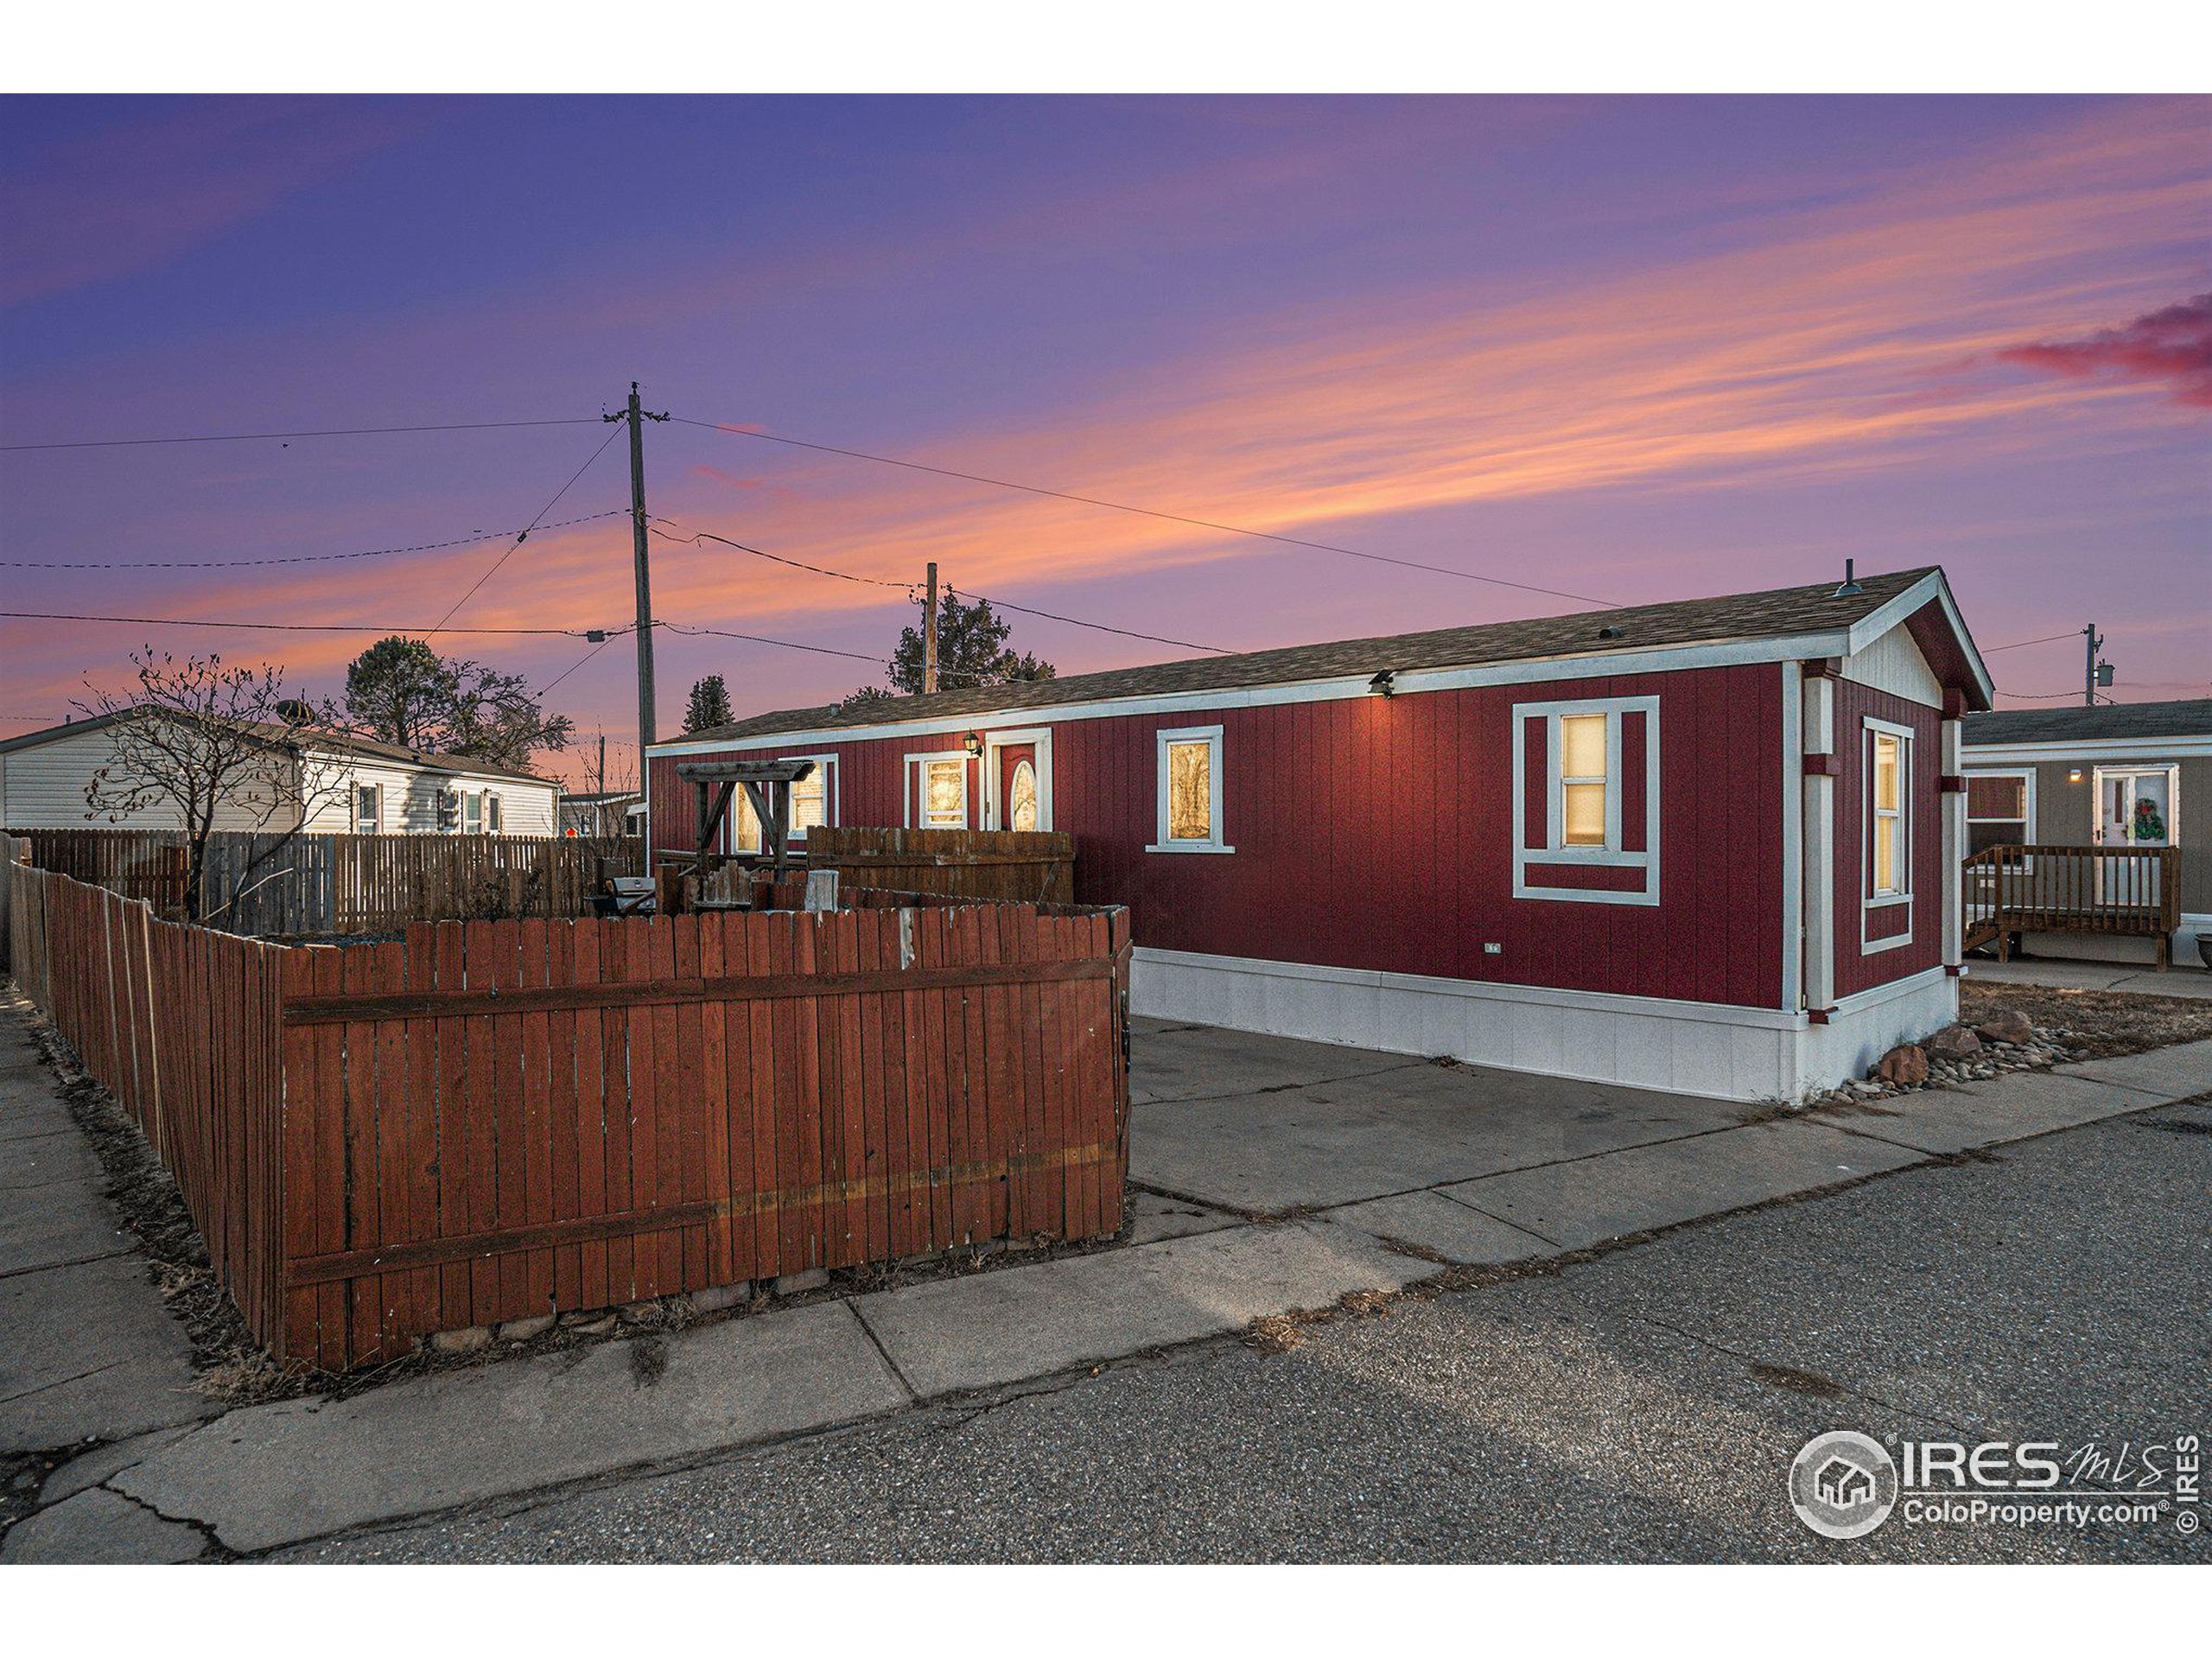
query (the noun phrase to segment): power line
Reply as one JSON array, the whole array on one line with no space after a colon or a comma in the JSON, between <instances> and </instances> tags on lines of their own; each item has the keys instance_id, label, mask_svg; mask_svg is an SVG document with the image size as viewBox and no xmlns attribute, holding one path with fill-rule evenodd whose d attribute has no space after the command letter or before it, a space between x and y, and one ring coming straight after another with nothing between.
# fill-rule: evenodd
<instances>
[{"instance_id":1,"label":"power line","mask_svg":"<svg viewBox=\"0 0 2212 1659\"><path fill-rule=\"evenodd\" d=\"M690 635L711 635L798 651L841 657L880 665L882 659L868 654L730 631L709 626L686 626L656 619L656 626L668 628L677 633Z\"/></svg>"},{"instance_id":2,"label":"power line","mask_svg":"<svg viewBox=\"0 0 2212 1659\"><path fill-rule=\"evenodd\" d=\"M607 435L517 537L512 543L448 609L437 625L424 636L425 639L446 630L446 624L506 562L557 504L608 448L620 428L610 429Z\"/></svg>"},{"instance_id":3,"label":"power line","mask_svg":"<svg viewBox=\"0 0 2212 1659\"><path fill-rule=\"evenodd\" d=\"M507 538L518 531L484 532L442 542L346 553L207 561L90 562L49 562L0 560L0 568L58 569L222 569L359 560L467 546ZM549 531L628 514L627 509L615 509L533 527Z\"/></svg>"},{"instance_id":4,"label":"power line","mask_svg":"<svg viewBox=\"0 0 2212 1659\"><path fill-rule=\"evenodd\" d=\"M309 438L531 428L596 423L598 417L563 417L520 421L484 422L170 436L110 440L56 442L0 445L0 453L227 442Z\"/></svg>"},{"instance_id":5,"label":"power line","mask_svg":"<svg viewBox=\"0 0 2212 1659\"><path fill-rule=\"evenodd\" d=\"M2006 651L2064 639L2076 639L2082 636L2082 630L2075 629L2064 633L1986 648L1981 652L1984 656Z\"/></svg>"},{"instance_id":6,"label":"power line","mask_svg":"<svg viewBox=\"0 0 2212 1659\"><path fill-rule=\"evenodd\" d=\"M616 639L634 631L634 624L608 632L605 637L594 645L575 662L538 690L538 695L543 697L582 667Z\"/></svg>"},{"instance_id":7,"label":"power line","mask_svg":"<svg viewBox=\"0 0 2212 1659\"><path fill-rule=\"evenodd\" d=\"M1619 602L1503 578L1270 532L1031 485L776 435L756 429L675 416L682 423L723 433L1002 488L1288 545L1318 550L1611 608L1623 608Z\"/></svg>"},{"instance_id":8,"label":"power line","mask_svg":"<svg viewBox=\"0 0 2212 1659\"><path fill-rule=\"evenodd\" d=\"M688 537L675 537L658 529L655 533L680 544L696 544L701 540L709 540L771 562L814 574L859 584L904 592L911 598L916 592L916 584L862 575L818 566L771 553L711 532L699 531ZM1236 654L1225 649L1095 622L1031 607L969 590L972 597L1004 609L1089 629L1188 649L1225 655ZM658 522L685 528L673 520L662 518Z\"/></svg>"},{"instance_id":9,"label":"power line","mask_svg":"<svg viewBox=\"0 0 2212 1659\"><path fill-rule=\"evenodd\" d=\"M270 631L393 634L417 637L416 629L407 626L315 623L296 623L10 611L0 611L0 620L32 620ZM585 637L587 629L549 627L489 627L465 626L444 631L474 634Z\"/></svg>"}]
</instances>

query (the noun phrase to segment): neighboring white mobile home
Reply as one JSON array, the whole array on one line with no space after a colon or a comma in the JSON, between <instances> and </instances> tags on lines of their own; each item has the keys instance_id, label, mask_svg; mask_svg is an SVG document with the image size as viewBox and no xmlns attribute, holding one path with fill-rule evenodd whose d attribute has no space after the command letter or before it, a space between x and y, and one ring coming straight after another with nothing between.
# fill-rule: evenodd
<instances>
[{"instance_id":1,"label":"neighboring white mobile home","mask_svg":"<svg viewBox=\"0 0 2212 1659\"><path fill-rule=\"evenodd\" d=\"M305 829L327 832L551 836L556 833L557 785L548 780L470 757L416 751L385 743L267 727L260 730L272 748L288 757L292 783L267 802L225 804L213 827L230 830L291 829L303 795L309 805ZM105 828L172 829L181 827L175 807L162 802L123 813L92 810L86 799L95 772L117 759L116 724L125 715L104 715L64 723L0 742L0 826L21 829Z\"/></svg>"}]
</instances>

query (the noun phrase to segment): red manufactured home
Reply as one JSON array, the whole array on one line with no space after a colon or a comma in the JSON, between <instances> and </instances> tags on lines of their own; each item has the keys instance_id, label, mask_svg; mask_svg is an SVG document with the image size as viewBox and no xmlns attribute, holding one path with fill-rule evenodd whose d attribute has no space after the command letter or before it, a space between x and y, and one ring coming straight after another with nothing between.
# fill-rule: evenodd
<instances>
[{"instance_id":1,"label":"red manufactured home","mask_svg":"<svg viewBox=\"0 0 2212 1659\"><path fill-rule=\"evenodd\" d=\"M1992 684L1938 569L1827 585L1320 645L758 716L652 750L649 832L656 849L690 849L695 794L674 766L696 757L814 758L818 772L792 812L795 846L810 824L1058 830L1076 837L1077 899L1133 912L1136 1011L1308 1039L1737 1099L1794 1098L1859 1074L1889 1046L1955 1018L1961 814L1959 720L1991 704ZM749 851L755 826L734 821L725 848Z\"/></svg>"}]
</instances>

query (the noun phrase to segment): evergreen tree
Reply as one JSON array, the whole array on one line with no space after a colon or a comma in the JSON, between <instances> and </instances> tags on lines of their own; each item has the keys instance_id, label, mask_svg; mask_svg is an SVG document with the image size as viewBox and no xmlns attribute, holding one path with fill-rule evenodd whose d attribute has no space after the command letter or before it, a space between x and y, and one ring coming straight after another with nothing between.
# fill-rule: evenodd
<instances>
[{"instance_id":1,"label":"evergreen tree","mask_svg":"<svg viewBox=\"0 0 2212 1659\"><path fill-rule=\"evenodd\" d=\"M695 683L690 691L689 704L683 725L684 733L694 733L733 723L735 718L723 677L719 674L709 674Z\"/></svg>"},{"instance_id":2,"label":"evergreen tree","mask_svg":"<svg viewBox=\"0 0 2212 1659\"><path fill-rule=\"evenodd\" d=\"M944 690L1054 678L1055 666L1031 653L1016 653L1007 643L1012 624L996 614L987 600L962 601L949 586L939 594L938 688ZM887 667L889 681L898 693L919 694L923 687L925 650L924 626L918 623L904 627ZM861 689L849 701L870 700L886 694L872 687Z\"/></svg>"}]
</instances>

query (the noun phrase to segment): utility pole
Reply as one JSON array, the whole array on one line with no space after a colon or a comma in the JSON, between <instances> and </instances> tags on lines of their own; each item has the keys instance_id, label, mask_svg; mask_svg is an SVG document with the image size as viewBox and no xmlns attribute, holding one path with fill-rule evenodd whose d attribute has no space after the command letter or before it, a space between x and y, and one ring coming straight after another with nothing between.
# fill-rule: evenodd
<instances>
[{"instance_id":1,"label":"utility pole","mask_svg":"<svg viewBox=\"0 0 2212 1659\"><path fill-rule=\"evenodd\" d=\"M938 566L934 561L927 564L925 615L924 636L924 668L922 690L924 694L933 694L938 690Z\"/></svg>"},{"instance_id":2,"label":"utility pole","mask_svg":"<svg viewBox=\"0 0 2212 1659\"><path fill-rule=\"evenodd\" d=\"M652 625L649 569L649 537L645 493L642 423L645 418L665 423L670 417L666 412L656 414L642 410L638 385L633 380L624 413L602 416L607 422L626 421L629 426L634 577L636 605L636 639L639 741L642 773L644 750L656 741Z\"/></svg>"},{"instance_id":3,"label":"utility pole","mask_svg":"<svg viewBox=\"0 0 2212 1659\"><path fill-rule=\"evenodd\" d=\"M2103 638L2097 633L2094 623L2090 623L2082 631L2086 639L2085 705L2094 707L2096 702L2096 691L2099 682L2099 653L2104 642Z\"/></svg>"}]
</instances>

